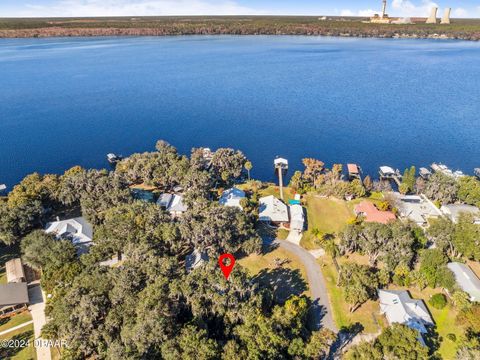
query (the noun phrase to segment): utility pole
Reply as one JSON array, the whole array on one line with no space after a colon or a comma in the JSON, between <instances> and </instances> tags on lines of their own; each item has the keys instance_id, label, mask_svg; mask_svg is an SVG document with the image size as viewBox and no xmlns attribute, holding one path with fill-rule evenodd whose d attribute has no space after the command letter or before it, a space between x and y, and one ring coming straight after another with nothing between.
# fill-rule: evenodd
<instances>
[{"instance_id":1,"label":"utility pole","mask_svg":"<svg viewBox=\"0 0 480 360\"><path fill-rule=\"evenodd\" d=\"M279 182L280 193L280 197L283 201L284 200L283 189L283 177L284 173L286 173L288 169L288 160L283 158L278 158L278 157L274 160L274 164L275 172L279 171L278 172Z\"/></svg>"}]
</instances>

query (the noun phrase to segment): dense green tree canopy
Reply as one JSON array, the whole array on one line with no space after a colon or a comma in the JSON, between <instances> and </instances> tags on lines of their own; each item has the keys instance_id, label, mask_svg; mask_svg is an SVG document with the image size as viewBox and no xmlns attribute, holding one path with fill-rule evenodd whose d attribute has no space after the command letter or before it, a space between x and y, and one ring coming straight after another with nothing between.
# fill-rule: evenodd
<instances>
[{"instance_id":1,"label":"dense green tree canopy","mask_svg":"<svg viewBox=\"0 0 480 360\"><path fill-rule=\"evenodd\" d=\"M381 360L388 359L425 360L429 359L428 347L421 344L418 339L418 332L404 325L394 324L383 330L378 338L371 343L363 343L352 348L346 355L346 360Z\"/></svg>"}]
</instances>

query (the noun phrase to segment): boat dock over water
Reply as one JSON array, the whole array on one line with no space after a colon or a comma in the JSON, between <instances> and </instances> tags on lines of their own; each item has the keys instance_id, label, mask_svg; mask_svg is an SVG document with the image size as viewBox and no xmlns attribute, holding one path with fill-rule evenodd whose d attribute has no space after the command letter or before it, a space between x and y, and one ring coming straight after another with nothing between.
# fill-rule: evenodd
<instances>
[{"instance_id":1,"label":"boat dock over water","mask_svg":"<svg viewBox=\"0 0 480 360\"><path fill-rule=\"evenodd\" d=\"M458 171L453 171L445 165L440 163L439 164L435 163L434 163L429 167L435 172L441 173L447 176L453 177L456 179L458 179L465 176L465 175L462 171L456 170Z\"/></svg>"},{"instance_id":2,"label":"boat dock over water","mask_svg":"<svg viewBox=\"0 0 480 360\"><path fill-rule=\"evenodd\" d=\"M0 194L2 194L7 188L5 184L0 184Z\"/></svg>"},{"instance_id":3,"label":"boat dock over water","mask_svg":"<svg viewBox=\"0 0 480 360\"><path fill-rule=\"evenodd\" d=\"M379 171L380 179L383 180L394 180L399 187L402 181L402 177L401 173L398 169L394 170L394 169L388 166L381 166Z\"/></svg>"},{"instance_id":4,"label":"boat dock over water","mask_svg":"<svg viewBox=\"0 0 480 360\"><path fill-rule=\"evenodd\" d=\"M419 169L419 174L423 179L427 180L432 174L432 172L426 168L423 167Z\"/></svg>"}]
</instances>

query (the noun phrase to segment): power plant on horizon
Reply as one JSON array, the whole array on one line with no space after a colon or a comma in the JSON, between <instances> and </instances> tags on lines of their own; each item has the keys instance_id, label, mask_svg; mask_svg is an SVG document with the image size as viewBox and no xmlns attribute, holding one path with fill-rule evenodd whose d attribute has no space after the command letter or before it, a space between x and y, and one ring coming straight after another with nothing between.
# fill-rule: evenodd
<instances>
[{"instance_id":1,"label":"power plant on horizon","mask_svg":"<svg viewBox=\"0 0 480 360\"><path fill-rule=\"evenodd\" d=\"M392 18L386 13L387 5L387 0L382 0L382 11L381 15L377 14L370 18L369 23L386 24L413 24L413 21L409 18ZM437 16L438 8L436 7L432 7L430 15L425 22L427 24L437 24ZM443 16L439 24L450 24L450 20L451 8L446 8Z\"/></svg>"}]
</instances>

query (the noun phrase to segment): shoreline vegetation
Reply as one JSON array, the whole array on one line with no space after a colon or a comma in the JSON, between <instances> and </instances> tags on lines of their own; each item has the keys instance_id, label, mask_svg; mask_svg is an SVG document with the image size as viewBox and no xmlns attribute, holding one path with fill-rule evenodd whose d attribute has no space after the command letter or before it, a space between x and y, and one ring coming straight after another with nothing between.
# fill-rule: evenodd
<instances>
[{"instance_id":1,"label":"shoreline vegetation","mask_svg":"<svg viewBox=\"0 0 480 360\"><path fill-rule=\"evenodd\" d=\"M476 41L480 40L480 19L453 19L451 25L425 24L423 19L412 19L416 24L379 24L363 23L369 18L353 17L330 17L326 20L322 20L318 17L264 16L194 16L192 17L128 17L92 18L0 18L0 38L72 37L131 36L213 35L296 35L350 37L383 38L455 39Z\"/></svg>"}]
</instances>

